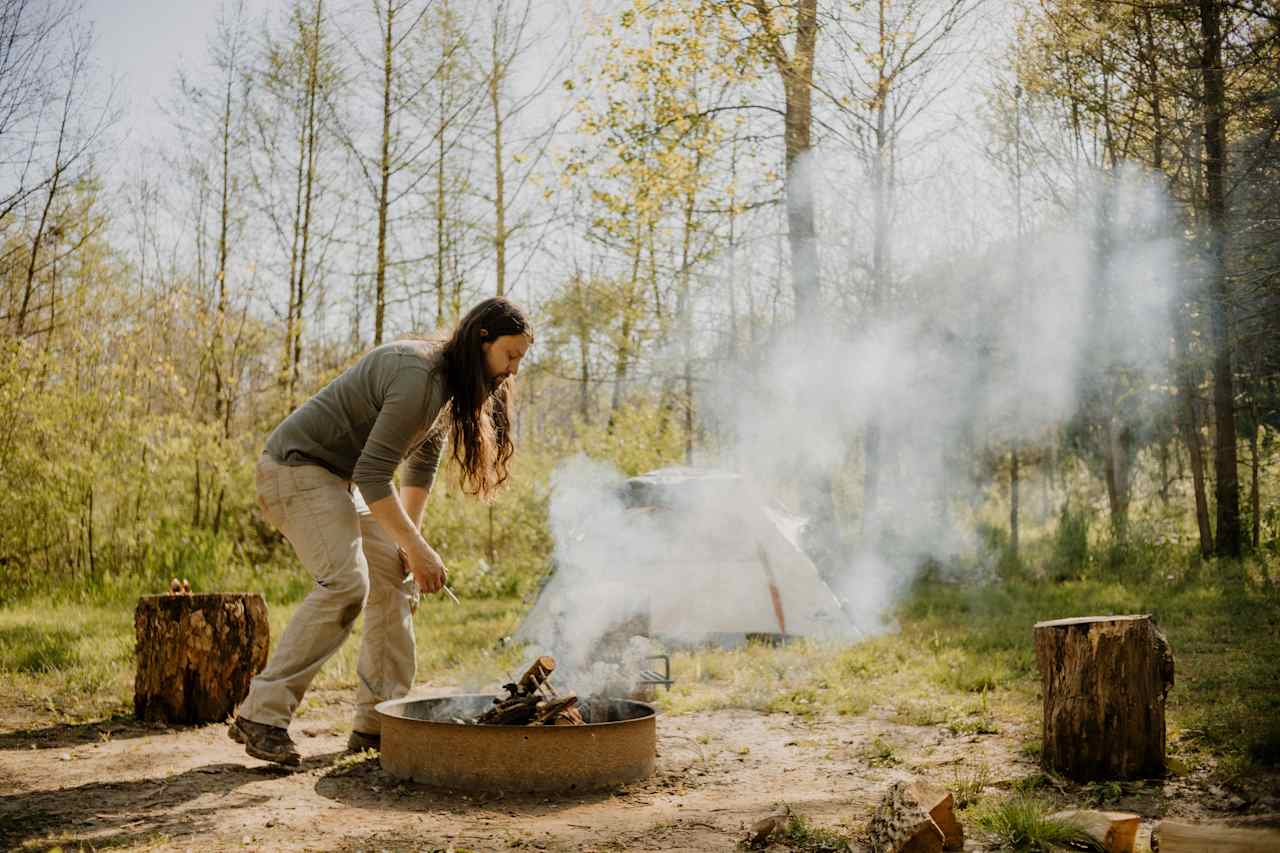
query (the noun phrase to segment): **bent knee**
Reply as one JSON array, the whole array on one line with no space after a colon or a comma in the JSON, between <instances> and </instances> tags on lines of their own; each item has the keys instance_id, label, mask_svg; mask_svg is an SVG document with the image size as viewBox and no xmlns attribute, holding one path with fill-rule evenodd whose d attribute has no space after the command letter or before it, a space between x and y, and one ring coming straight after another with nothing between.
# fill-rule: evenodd
<instances>
[{"instance_id":1,"label":"bent knee","mask_svg":"<svg viewBox=\"0 0 1280 853\"><path fill-rule=\"evenodd\" d=\"M339 620L343 627L349 627L355 620L365 605L369 591L369 579L362 573L353 575L344 579L342 583L330 583L324 585L339 610Z\"/></svg>"}]
</instances>

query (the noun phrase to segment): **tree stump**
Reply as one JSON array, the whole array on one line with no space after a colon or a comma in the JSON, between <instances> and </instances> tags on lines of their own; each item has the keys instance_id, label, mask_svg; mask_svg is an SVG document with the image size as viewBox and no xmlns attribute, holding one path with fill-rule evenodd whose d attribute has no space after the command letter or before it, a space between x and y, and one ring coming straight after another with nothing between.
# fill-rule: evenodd
<instances>
[{"instance_id":1,"label":"tree stump","mask_svg":"<svg viewBox=\"0 0 1280 853\"><path fill-rule=\"evenodd\" d=\"M137 719L154 722L193 723L224 721L247 694L252 677L266 665L269 647L269 627L266 603L258 593L143 596L135 609L136 662L134 712Z\"/></svg>"},{"instance_id":2,"label":"tree stump","mask_svg":"<svg viewBox=\"0 0 1280 853\"><path fill-rule=\"evenodd\" d=\"M1162 774L1165 767L1165 698L1173 683L1173 658L1167 641L1147 615L1063 619L1039 623L1034 626L1035 648L1043 690L1042 765L1077 781L1144 778Z\"/></svg>"}]
</instances>

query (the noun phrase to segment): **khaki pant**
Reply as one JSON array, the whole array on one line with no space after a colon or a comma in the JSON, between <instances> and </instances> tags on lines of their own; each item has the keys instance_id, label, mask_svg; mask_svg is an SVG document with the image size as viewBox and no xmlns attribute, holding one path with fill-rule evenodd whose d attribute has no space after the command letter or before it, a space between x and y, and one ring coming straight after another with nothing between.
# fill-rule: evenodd
<instances>
[{"instance_id":1,"label":"khaki pant","mask_svg":"<svg viewBox=\"0 0 1280 853\"><path fill-rule=\"evenodd\" d=\"M374 709L376 703L408 694L415 674L415 643L411 607L415 586L402 572L396 545L378 525L355 487L319 466L285 466L262 455L257 466L257 498L267 520L278 527L294 547L304 568L313 576L316 585L299 606L284 631L264 670L252 680L250 691L237 712L247 720L285 728L319 668L343 645L362 609L366 612L363 635L357 666L358 685L353 729L370 734L380 733L380 722Z\"/></svg>"}]
</instances>

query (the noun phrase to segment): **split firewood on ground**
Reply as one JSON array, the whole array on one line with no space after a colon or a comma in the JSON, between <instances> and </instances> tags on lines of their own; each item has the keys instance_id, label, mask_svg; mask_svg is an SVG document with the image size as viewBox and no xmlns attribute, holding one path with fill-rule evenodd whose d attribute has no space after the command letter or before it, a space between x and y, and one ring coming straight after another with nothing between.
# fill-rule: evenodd
<instances>
[{"instance_id":1,"label":"split firewood on ground","mask_svg":"<svg viewBox=\"0 0 1280 853\"><path fill-rule=\"evenodd\" d=\"M1280 829L1263 827L1255 828L1236 827L1217 823L1203 823L1195 824L1164 820L1159 823L1153 833L1153 850L1158 843L1159 853L1272 853L1280 849Z\"/></svg>"},{"instance_id":2,"label":"split firewood on ground","mask_svg":"<svg viewBox=\"0 0 1280 853\"><path fill-rule=\"evenodd\" d=\"M1140 816L1136 814L1108 811L1086 810L1069 810L1050 815L1050 819L1067 823L1080 829L1098 844L1105 853L1134 853L1136 838L1141 822Z\"/></svg>"},{"instance_id":3,"label":"split firewood on ground","mask_svg":"<svg viewBox=\"0 0 1280 853\"><path fill-rule=\"evenodd\" d=\"M495 705L473 720L475 724L524 726L543 725L584 725L585 721L577 707L577 697L574 693L558 694L547 680L556 667L556 660L550 656L538 657L519 680L503 686L507 693L506 698L494 698Z\"/></svg>"},{"instance_id":4,"label":"split firewood on ground","mask_svg":"<svg viewBox=\"0 0 1280 853\"><path fill-rule=\"evenodd\" d=\"M947 790L922 783L909 783L898 782L892 786L877 808L869 828L870 847L876 853L934 853L964 849L963 829L954 813L954 798Z\"/></svg>"},{"instance_id":5,"label":"split firewood on ground","mask_svg":"<svg viewBox=\"0 0 1280 853\"><path fill-rule=\"evenodd\" d=\"M775 839L785 834L792 820L792 816L789 810L785 812L768 816L757 821L751 826L743 843L748 849L759 849L767 846Z\"/></svg>"}]
</instances>

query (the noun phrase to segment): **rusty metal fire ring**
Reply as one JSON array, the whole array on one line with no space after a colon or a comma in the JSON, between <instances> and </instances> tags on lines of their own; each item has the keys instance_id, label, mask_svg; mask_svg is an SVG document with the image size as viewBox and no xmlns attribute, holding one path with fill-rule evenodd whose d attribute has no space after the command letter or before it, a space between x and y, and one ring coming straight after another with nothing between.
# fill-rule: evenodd
<instances>
[{"instance_id":1,"label":"rusty metal fire ring","mask_svg":"<svg viewBox=\"0 0 1280 853\"><path fill-rule=\"evenodd\" d=\"M522 726L464 724L453 720L472 718L493 705L493 695L466 694L441 698L388 700L375 706L382 719L380 754L382 769L393 777L456 790L498 792L575 792L595 790L646 778L653 773L656 753L655 708L643 702L621 699L594 699L580 704L586 725Z\"/></svg>"}]
</instances>

